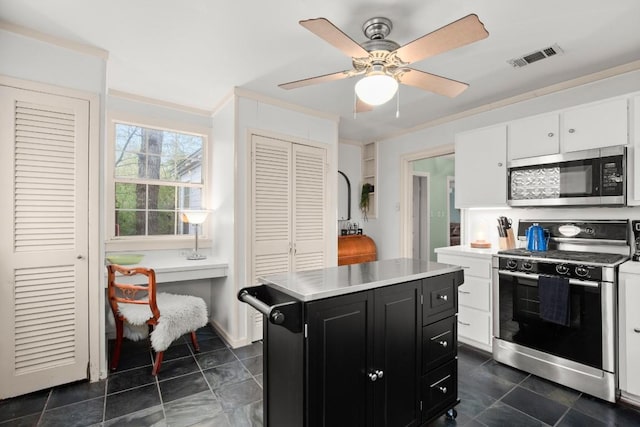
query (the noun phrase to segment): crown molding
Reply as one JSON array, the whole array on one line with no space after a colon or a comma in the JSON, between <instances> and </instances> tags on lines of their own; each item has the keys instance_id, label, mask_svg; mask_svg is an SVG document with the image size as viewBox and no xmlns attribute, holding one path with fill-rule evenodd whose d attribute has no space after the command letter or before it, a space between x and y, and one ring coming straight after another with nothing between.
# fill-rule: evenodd
<instances>
[{"instance_id":1,"label":"crown molding","mask_svg":"<svg viewBox=\"0 0 640 427\"><path fill-rule=\"evenodd\" d=\"M338 140L339 144L353 145L361 147L363 147L365 143L358 141L349 139L341 138Z\"/></svg>"},{"instance_id":2,"label":"crown molding","mask_svg":"<svg viewBox=\"0 0 640 427\"><path fill-rule=\"evenodd\" d=\"M51 44L81 53L97 57L107 61L109 57L109 52L103 49L93 46L77 42L43 33L36 30L8 22L0 19L0 29Z\"/></svg>"},{"instance_id":3,"label":"crown molding","mask_svg":"<svg viewBox=\"0 0 640 427\"><path fill-rule=\"evenodd\" d=\"M160 100L126 92L114 89L108 89L108 95L111 96L132 101L149 104L167 108L189 113L208 117L212 115L212 112L208 110L191 107L180 104Z\"/></svg>"},{"instance_id":4,"label":"crown molding","mask_svg":"<svg viewBox=\"0 0 640 427\"><path fill-rule=\"evenodd\" d=\"M329 120L339 123L340 115L332 114L294 104L249 90L243 88L235 87L233 92L237 96L252 99L260 102L287 109Z\"/></svg>"}]
</instances>

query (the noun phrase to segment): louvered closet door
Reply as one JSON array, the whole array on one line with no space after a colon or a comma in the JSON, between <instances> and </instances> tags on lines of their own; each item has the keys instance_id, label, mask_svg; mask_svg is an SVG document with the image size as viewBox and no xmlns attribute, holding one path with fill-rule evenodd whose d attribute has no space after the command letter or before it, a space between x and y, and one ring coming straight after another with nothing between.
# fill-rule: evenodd
<instances>
[{"instance_id":1,"label":"louvered closet door","mask_svg":"<svg viewBox=\"0 0 640 427\"><path fill-rule=\"evenodd\" d=\"M290 259L291 231L290 213L291 209L291 143L257 135L253 135L253 240L253 278L274 273L289 271L291 267Z\"/></svg>"},{"instance_id":2,"label":"louvered closet door","mask_svg":"<svg viewBox=\"0 0 640 427\"><path fill-rule=\"evenodd\" d=\"M298 271L321 268L325 267L325 237L324 222L326 205L325 196L326 178L325 180L326 150L315 147L294 144L293 149L293 207L292 224L294 239L293 243L294 247L293 270Z\"/></svg>"},{"instance_id":3,"label":"louvered closet door","mask_svg":"<svg viewBox=\"0 0 640 427\"><path fill-rule=\"evenodd\" d=\"M56 385L86 378L89 358L88 341L88 269L86 257L88 249L88 101L0 86L0 186L3 203L0 208L0 358L0 399Z\"/></svg>"}]
</instances>

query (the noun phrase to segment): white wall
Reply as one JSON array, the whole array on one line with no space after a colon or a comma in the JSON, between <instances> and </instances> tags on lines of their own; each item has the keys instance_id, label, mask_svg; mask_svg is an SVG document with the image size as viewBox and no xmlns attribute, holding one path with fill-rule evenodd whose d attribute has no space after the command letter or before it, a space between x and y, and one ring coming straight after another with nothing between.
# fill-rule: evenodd
<instances>
[{"instance_id":1,"label":"white wall","mask_svg":"<svg viewBox=\"0 0 640 427\"><path fill-rule=\"evenodd\" d=\"M8 76L101 94L105 92L106 61L101 57L80 52L21 35L16 33L0 29L0 73Z\"/></svg>"},{"instance_id":2,"label":"white wall","mask_svg":"<svg viewBox=\"0 0 640 427\"><path fill-rule=\"evenodd\" d=\"M378 187L376 192L379 197L378 208L378 219L369 222L369 229L378 246L378 254L380 259L400 257L400 213L398 209L401 191L399 171L402 156L447 144L453 144L456 133L501 123L512 120L633 92L640 90L640 70L627 73L590 83L485 112L382 141L379 145ZM615 210L600 208L582 209L550 210L552 216L573 217L577 215L584 215L595 218L595 215L630 217L637 214L636 208L619 208ZM470 222L475 222L477 216L484 217L487 212L471 210L468 216ZM497 212L488 213L493 226ZM507 209L507 216L512 216L514 210ZM540 211L533 215L541 215Z\"/></svg>"},{"instance_id":3,"label":"white wall","mask_svg":"<svg viewBox=\"0 0 640 427\"><path fill-rule=\"evenodd\" d=\"M210 169L212 174L211 201L211 208L215 211L212 216L211 232L213 257L228 261L228 277L221 279L217 279L213 284L211 301L212 309L210 316L215 327L230 343L235 344L238 336L244 334L245 322L241 326L239 322L245 319L238 319L237 306L235 299L236 289L237 260L234 256L236 244L236 218L234 213L237 200L236 191L237 187L235 165L235 98L231 97L226 103L217 110L213 117L212 124L212 130L213 148L210 163Z\"/></svg>"}]
</instances>

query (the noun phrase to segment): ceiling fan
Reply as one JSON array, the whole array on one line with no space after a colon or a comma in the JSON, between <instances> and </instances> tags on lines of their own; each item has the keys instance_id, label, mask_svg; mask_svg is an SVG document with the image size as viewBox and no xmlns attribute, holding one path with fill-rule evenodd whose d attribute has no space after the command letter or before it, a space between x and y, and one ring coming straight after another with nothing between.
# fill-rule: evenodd
<instances>
[{"instance_id":1,"label":"ceiling fan","mask_svg":"<svg viewBox=\"0 0 640 427\"><path fill-rule=\"evenodd\" d=\"M301 25L352 58L353 69L290 82L278 85L284 89L293 89L314 84L365 75L356 85L357 100L356 111L361 112L371 110L371 105L380 105L391 99L396 92L399 83L415 87L449 97L455 97L468 88L468 84L408 67L412 63L474 42L486 38L489 34L476 14L470 14L402 46L395 42L386 38L392 30L392 22L387 18L381 17L371 18L364 23L362 29L368 40L360 45L325 18L319 18L299 21ZM371 90L367 92L367 84Z\"/></svg>"}]
</instances>

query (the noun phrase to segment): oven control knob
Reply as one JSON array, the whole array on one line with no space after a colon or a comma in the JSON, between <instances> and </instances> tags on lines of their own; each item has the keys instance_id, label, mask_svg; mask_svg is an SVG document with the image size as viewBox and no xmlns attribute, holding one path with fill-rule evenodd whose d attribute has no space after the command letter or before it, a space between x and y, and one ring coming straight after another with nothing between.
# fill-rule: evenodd
<instances>
[{"instance_id":1,"label":"oven control knob","mask_svg":"<svg viewBox=\"0 0 640 427\"><path fill-rule=\"evenodd\" d=\"M531 262L527 261L523 261L521 266L523 270L531 270L533 266Z\"/></svg>"},{"instance_id":2,"label":"oven control knob","mask_svg":"<svg viewBox=\"0 0 640 427\"><path fill-rule=\"evenodd\" d=\"M517 261L517 260L512 259L508 259L506 263L506 267L509 269L516 269L518 264Z\"/></svg>"},{"instance_id":3,"label":"oven control knob","mask_svg":"<svg viewBox=\"0 0 640 427\"><path fill-rule=\"evenodd\" d=\"M566 274L569 272L569 268L566 265L560 264L556 266L555 269L558 274Z\"/></svg>"},{"instance_id":4,"label":"oven control knob","mask_svg":"<svg viewBox=\"0 0 640 427\"><path fill-rule=\"evenodd\" d=\"M575 268L575 274L580 277L584 277L588 276L589 272L590 271L586 268L581 266Z\"/></svg>"}]
</instances>

